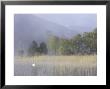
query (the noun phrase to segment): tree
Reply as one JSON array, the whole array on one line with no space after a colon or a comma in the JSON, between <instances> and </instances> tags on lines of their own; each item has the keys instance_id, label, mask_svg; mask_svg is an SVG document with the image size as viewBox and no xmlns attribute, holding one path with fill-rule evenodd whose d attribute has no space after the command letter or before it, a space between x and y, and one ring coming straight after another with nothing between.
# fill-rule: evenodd
<instances>
[{"instance_id":1,"label":"tree","mask_svg":"<svg viewBox=\"0 0 110 89\"><path fill-rule=\"evenodd\" d=\"M45 43L43 42L41 43L40 44L39 50L40 48L39 52L40 50L40 54L46 54L47 52L47 47Z\"/></svg>"},{"instance_id":2,"label":"tree","mask_svg":"<svg viewBox=\"0 0 110 89\"><path fill-rule=\"evenodd\" d=\"M83 41L85 45L86 45L88 49L90 49L88 53L91 54L96 53L97 49L97 31L96 30L98 29L96 29L92 32L84 33L83 36Z\"/></svg>"},{"instance_id":3,"label":"tree","mask_svg":"<svg viewBox=\"0 0 110 89\"><path fill-rule=\"evenodd\" d=\"M49 54L51 54L54 55L52 54L56 55L58 51L57 49L59 48L59 38L55 36L50 36L48 40L48 44Z\"/></svg>"},{"instance_id":4,"label":"tree","mask_svg":"<svg viewBox=\"0 0 110 89\"><path fill-rule=\"evenodd\" d=\"M80 54L82 49L81 50L82 46L82 38L81 34L76 35L74 38L73 36L72 42L74 54Z\"/></svg>"},{"instance_id":5,"label":"tree","mask_svg":"<svg viewBox=\"0 0 110 89\"><path fill-rule=\"evenodd\" d=\"M59 49L58 49L60 54L67 55L71 55L73 51L73 48L71 40L64 39L60 39L61 41L60 42Z\"/></svg>"},{"instance_id":6,"label":"tree","mask_svg":"<svg viewBox=\"0 0 110 89\"><path fill-rule=\"evenodd\" d=\"M28 50L28 55L33 56L37 53L38 53L38 46L36 42L37 41L32 41L32 42Z\"/></svg>"},{"instance_id":7,"label":"tree","mask_svg":"<svg viewBox=\"0 0 110 89\"><path fill-rule=\"evenodd\" d=\"M65 53L66 51L66 43L65 39L60 39L60 44L58 50L59 55L60 54L64 54L63 55L67 53Z\"/></svg>"}]
</instances>

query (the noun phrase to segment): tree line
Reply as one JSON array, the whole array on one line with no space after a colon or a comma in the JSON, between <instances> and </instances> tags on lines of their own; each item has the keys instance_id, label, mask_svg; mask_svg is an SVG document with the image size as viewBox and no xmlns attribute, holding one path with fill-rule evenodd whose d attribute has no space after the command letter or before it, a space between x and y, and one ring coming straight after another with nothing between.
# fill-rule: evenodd
<instances>
[{"instance_id":1,"label":"tree line","mask_svg":"<svg viewBox=\"0 0 110 89\"><path fill-rule=\"evenodd\" d=\"M46 54L51 55L85 55L96 54L97 52L97 28L95 29L91 32L85 32L82 34L78 34L70 39L58 38L60 37L55 36L51 35L53 36L50 36L47 43L43 42L42 41L38 47L38 43L36 41L32 41L28 50L28 55L32 56L35 55L48 55Z\"/></svg>"},{"instance_id":2,"label":"tree line","mask_svg":"<svg viewBox=\"0 0 110 89\"><path fill-rule=\"evenodd\" d=\"M97 50L97 28L95 29L91 32L86 32L82 34L79 34L70 39L59 38L54 36L53 36L50 38L48 44L49 42L49 46L50 52L56 55L81 55L92 54L96 54Z\"/></svg>"},{"instance_id":3,"label":"tree line","mask_svg":"<svg viewBox=\"0 0 110 89\"><path fill-rule=\"evenodd\" d=\"M28 55L31 56L38 55L42 55L47 54L47 50L48 52L46 44L44 42L40 43L40 45L39 47L36 41L32 41L32 42L28 50Z\"/></svg>"}]
</instances>

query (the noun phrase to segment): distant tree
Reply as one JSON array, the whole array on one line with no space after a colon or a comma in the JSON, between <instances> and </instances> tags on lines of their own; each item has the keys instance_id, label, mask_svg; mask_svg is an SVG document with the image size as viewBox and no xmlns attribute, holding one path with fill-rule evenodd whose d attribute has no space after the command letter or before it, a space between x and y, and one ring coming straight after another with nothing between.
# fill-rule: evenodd
<instances>
[{"instance_id":1,"label":"distant tree","mask_svg":"<svg viewBox=\"0 0 110 89\"><path fill-rule=\"evenodd\" d=\"M97 49L97 31L96 30L98 29L96 29L92 32L88 32L87 34L87 32L83 34L83 41L85 45L86 45L88 49L90 49L88 53L90 54L95 53L96 53Z\"/></svg>"},{"instance_id":2,"label":"distant tree","mask_svg":"<svg viewBox=\"0 0 110 89\"><path fill-rule=\"evenodd\" d=\"M58 52L58 50L57 50L59 47L59 38L55 36L50 36L48 40L48 44L49 54L50 52L53 56L53 53L55 56Z\"/></svg>"},{"instance_id":3,"label":"distant tree","mask_svg":"<svg viewBox=\"0 0 110 89\"><path fill-rule=\"evenodd\" d=\"M46 54L47 52L47 47L45 43L43 41L41 44L40 42L40 47L39 48L40 54Z\"/></svg>"},{"instance_id":4,"label":"distant tree","mask_svg":"<svg viewBox=\"0 0 110 89\"><path fill-rule=\"evenodd\" d=\"M82 38L81 34L76 35L74 38L73 36L72 43L74 47L73 46L74 54L80 54L82 45Z\"/></svg>"},{"instance_id":5,"label":"distant tree","mask_svg":"<svg viewBox=\"0 0 110 89\"><path fill-rule=\"evenodd\" d=\"M60 39L60 42L59 49L58 49L60 54L67 55L72 54L72 45L71 40L64 39Z\"/></svg>"},{"instance_id":6,"label":"distant tree","mask_svg":"<svg viewBox=\"0 0 110 89\"><path fill-rule=\"evenodd\" d=\"M65 50L63 46L60 46L58 49L58 54L60 55L64 54L64 50Z\"/></svg>"},{"instance_id":7,"label":"distant tree","mask_svg":"<svg viewBox=\"0 0 110 89\"><path fill-rule=\"evenodd\" d=\"M67 53L65 53L66 51L66 43L65 39L60 39L61 41L60 40L60 45L58 49L59 54L63 54L63 55Z\"/></svg>"},{"instance_id":8,"label":"distant tree","mask_svg":"<svg viewBox=\"0 0 110 89\"><path fill-rule=\"evenodd\" d=\"M33 56L38 53L38 45L36 41L32 41L32 42L28 50L28 55Z\"/></svg>"}]
</instances>

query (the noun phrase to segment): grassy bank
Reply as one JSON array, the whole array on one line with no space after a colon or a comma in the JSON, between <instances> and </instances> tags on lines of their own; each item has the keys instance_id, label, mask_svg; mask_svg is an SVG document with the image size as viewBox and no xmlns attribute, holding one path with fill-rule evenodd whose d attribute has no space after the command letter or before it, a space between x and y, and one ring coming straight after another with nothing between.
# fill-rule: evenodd
<instances>
[{"instance_id":1,"label":"grassy bank","mask_svg":"<svg viewBox=\"0 0 110 89\"><path fill-rule=\"evenodd\" d=\"M85 56L41 56L25 57L15 57L15 75L22 75L27 76L25 75L38 76L93 76L97 75L97 60L96 55L87 55ZM35 65L33 68L32 64L36 64ZM29 72L24 72L27 71Z\"/></svg>"}]
</instances>

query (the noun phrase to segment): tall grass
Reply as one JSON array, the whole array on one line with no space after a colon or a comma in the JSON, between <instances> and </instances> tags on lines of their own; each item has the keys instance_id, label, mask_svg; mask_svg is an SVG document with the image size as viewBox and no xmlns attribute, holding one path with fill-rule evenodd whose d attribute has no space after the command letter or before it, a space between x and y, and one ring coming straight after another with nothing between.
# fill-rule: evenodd
<instances>
[{"instance_id":1,"label":"tall grass","mask_svg":"<svg viewBox=\"0 0 110 89\"><path fill-rule=\"evenodd\" d=\"M15 76L96 76L97 74L97 60L96 55L87 55L85 56L41 56L25 57L15 57L15 63L14 70ZM32 64L35 64L35 66L32 66Z\"/></svg>"}]
</instances>

